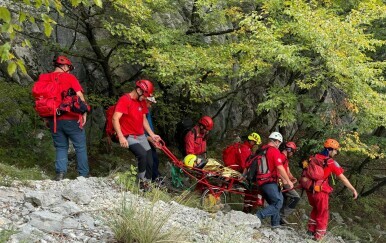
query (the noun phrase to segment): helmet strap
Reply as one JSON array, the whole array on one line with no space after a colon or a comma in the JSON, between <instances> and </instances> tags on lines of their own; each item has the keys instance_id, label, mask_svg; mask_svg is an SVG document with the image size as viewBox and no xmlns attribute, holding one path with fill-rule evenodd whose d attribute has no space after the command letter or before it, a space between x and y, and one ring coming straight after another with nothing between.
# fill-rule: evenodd
<instances>
[{"instance_id":1,"label":"helmet strap","mask_svg":"<svg viewBox=\"0 0 386 243\"><path fill-rule=\"evenodd\" d=\"M137 85L135 90L137 94L138 98L137 99L139 100L141 96L144 96L144 91L139 87ZM138 89L140 89L142 92L142 94L139 94L137 90Z\"/></svg>"},{"instance_id":2,"label":"helmet strap","mask_svg":"<svg viewBox=\"0 0 386 243\"><path fill-rule=\"evenodd\" d=\"M70 71L69 67L67 71L66 71L61 67L64 65L60 65L56 64L56 68L57 67L63 71L63 72L67 73L71 72Z\"/></svg>"}]
</instances>

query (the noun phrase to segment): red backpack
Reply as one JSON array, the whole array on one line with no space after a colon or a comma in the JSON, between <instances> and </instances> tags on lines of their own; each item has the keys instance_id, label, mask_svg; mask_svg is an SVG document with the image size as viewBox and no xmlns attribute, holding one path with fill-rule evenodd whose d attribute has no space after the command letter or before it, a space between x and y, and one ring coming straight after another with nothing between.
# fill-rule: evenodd
<instances>
[{"instance_id":1,"label":"red backpack","mask_svg":"<svg viewBox=\"0 0 386 243\"><path fill-rule=\"evenodd\" d=\"M325 166L326 168L328 164L333 162L333 160L329 159L331 158L321 159L316 156L311 156L308 161L308 163L307 167L303 169L302 175L300 179L300 184L303 189L310 191L314 191L319 192L322 188L322 184L327 180L325 179L324 178L324 172Z\"/></svg>"},{"instance_id":2,"label":"red backpack","mask_svg":"<svg viewBox=\"0 0 386 243\"><path fill-rule=\"evenodd\" d=\"M108 107L108 108L105 113L106 113L106 119L105 128L105 132L109 140L109 144L111 141L117 143L119 142L119 140L113 126L112 120L113 114L114 114L116 105L115 105Z\"/></svg>"},{"instance_id":3,"label":"red backpack","mask_svg":"<svg viewBox=\"0 0 386 243\"><path fill-rule=\"evenodd\" d=\"M250 182L255 183L256 181L259 186L260 186L270 182L274 182L277 180L277 176L276 172L273 168L269 168L269 164L266 156L268 149L272 147L270 146L257 150L255 154L251 155L247 162L245 163L247 164L249 168L247 174L247 178Z\"/></svg>"},{"instance_id":4,"label":"red backpack","mask_svg":"<svg viewBox=\"0 0 386 243\"><path fill-rule=\"evenodd\" d=\"M45 74L41 74L38 79L34 84L32 88L32 94L35 99L35 109L39 116L44 118L56 116L58 107L59 107L62 101L61 90L58 80L58 76L54 77L54 73L47 73Z\"/></svg>"},{"instance_id":5,"label":"red backpack","mask_svg":"<svg viewBox=\"0 0 386 243\"><path fill-rule=\"evenodd\" d=\"M56 132L56 118L59 114L58 109L62 101L61 90L60 85L58 81L58 76L53 73L46 73L40 75L38 79L34 84L32 88L32 94L35 99L35 110L39 115L40 117L45 118L54 117L54 132Z\"/></svg>"},{"instance_id":6,"label":"red backpack","mask_svg":"<svg viewBox=\"0 0 386 243\"><path fill-rule=\"evenodd\" d=\"M238 170L238 168L241 168L239 162L240 164L240 154L241 152L240 147L240 143L236 143L230 145L224 149L222 154L224 165L227 167L229 167L235 170Z\"/></svg>"}]
</instances>

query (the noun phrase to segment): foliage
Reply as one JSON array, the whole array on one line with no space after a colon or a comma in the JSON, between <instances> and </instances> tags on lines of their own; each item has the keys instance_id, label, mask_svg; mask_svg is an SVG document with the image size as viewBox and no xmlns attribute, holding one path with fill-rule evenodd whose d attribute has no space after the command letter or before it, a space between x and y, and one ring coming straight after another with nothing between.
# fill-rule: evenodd
<instances>
[{"instance_id":1,"label":"foliage","mask_svg":"<svg viewBox=\"0 0 386 243\"><path fill-rule=\"evenodd\" d=\"M12 235L18 232L14 230L12 230L2 229L0 232L0 242L7 242Z\"/></svg>"},{"instance_id":2,"label":"foliage","mask_svg":"<svg viewBox=\"0 0 386 243\"><path fill-rule=\"evenodd\" d=\"M196 208L200 207L200 196L196 193L190 190L186 190L179 193L175 195L167 192L166 188L162 186L158 186L157 183L150 183L151 190L144 193L140 190L138 184L136 174L137 176L137 169L135 166L131 165L129 170L125 172L116 174L118 184L124 189L122 190L128 190L133 193L139 194L152 201L157 200L161 200L165 202L175 201L180 204L191 207L196 207Z\"/></svg>"},{"instance_id":3,"label":"foliage","mask_svg":"<svg viewBox=\"0 0 386 243\"><path fill-rule=\"evenodd\" d=\"M383 147L379 146L381 145L379 140L375 142L377 143L371 144L371 142L363 143L361 140L358 132L354 132L352 133L348 133L344 136L345 138L344 142L343 140L342 143L343 147L342 151L349 152L354 155L356 154L361 155L365 155L373 159L378 158L376 159L381 159L385 157L385 153L386 151L384 145Z\"/></svg>"},{"instance_id":4,"label":"foliage","mask_svg":"<svg viewBox=\"0 0 386 243\"><path fill-rule=\"evenodd\" d=\"M39 167L25 169L21 169L14 166L1 163L0 164L0 185L5 186L9 186L13 183L12 182L16 180L20 181L33 180L39 180L46 179L49 177L43 173L41 171Z\"/></svg>"},{"instance_id":5,"label":"foliage","mask_svg":"<svg viewBox=\"0 0 386 243\"><path fill-rule=\"evenodd\" d=\"M46 167L46 163L53 158L53 152L50 134L46 129L43 130L43 124L33 110L32 101L30 97L30 87L28 86L24 87L19 85L0 81L0 122L3 127L2 135L0 139L1 146L0 151L0 157L3 163L15 165L21 168L33 168L36 166Z\"/></svg>"},{"instance_id":6,"label":"foliage","mask_svg":"<svg viewBox=\"0 0 386 243\"><path fill-rule=\"evenodd\" d=\"M175 242L184 240L184 233L176 228L171 228L165 229L165 226L172 213L171 211L167 212L161 212L155 209L153 205L148 206L139 204L138 202L128 202L124 201L122 204L110 218L111 220L109 223L115 235L115 238L120 242L141 242L145 243L160 242Z\"/></svg>"}]
</instances>

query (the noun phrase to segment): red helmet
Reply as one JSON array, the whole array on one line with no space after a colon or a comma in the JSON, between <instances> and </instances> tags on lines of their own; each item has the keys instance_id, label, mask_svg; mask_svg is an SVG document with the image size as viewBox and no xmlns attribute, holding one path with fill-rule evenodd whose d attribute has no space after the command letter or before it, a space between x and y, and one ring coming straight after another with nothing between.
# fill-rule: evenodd
<instances>
[{"instance_id":1,"label":"red helmet","mask_svg":"<svg viewBox=\"0 0 386 243\"><path fill-rule=\"evenodd\" d=\"M154 96L153 95L154 87L152 83L148 80L139 80L136 82L136 86L140 88L144 93L143 95L146 97Z\"/></svg>"},{"instance_id":2,"label":"red helmet","mask_svg":"<svg viewBox=\"0 0 386 243\"><path fill-rule=\"evenodd\" d=\"M54 66L64 65L68 65L70 70L73 70L74 68L71 61L65 56L59 56L52 62L54 62Z\"/></svg>"},{"instance_id":3,"label":"red helmet","mask_svg":"<svg viewBox=\"0 0 386 243\"><path fill-rule=\"evenodd\" d=\"M330 148L338 150L340 146L338 142L334 139L327 139L324 144L325 149L326 148Z\"/></svg>"},{"instance_id":4,"label":"red helmet","mask_svg":"<svg viewBox=\"0 0 386 243\"><path fill-rule=\"evenodd\" d=\"M214 123L211 117L207 116L203 116L203 118L202 116L198 122L200 124L204 126L206 130L210 131L211 130L213 129Z\"/></svg>"},{"instance_id":5,"label":"red helmet","mask_svg":"<svg viewBox=\"0 0 386 243\"><path fill-rule=\"evenodd\" d=\"M285 146L288 148L290 148L294 151L296 151L297 147L295 143L291 141L289 142L287 142Z\"/></svg>"}]
</instances>

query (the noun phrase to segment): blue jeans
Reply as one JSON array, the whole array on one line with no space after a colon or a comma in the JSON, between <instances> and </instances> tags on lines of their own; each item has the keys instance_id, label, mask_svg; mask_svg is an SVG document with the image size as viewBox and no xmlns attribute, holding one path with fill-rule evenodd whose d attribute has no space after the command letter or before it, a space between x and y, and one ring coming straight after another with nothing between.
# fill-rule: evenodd
<instances>
[{"instance_id":1,"label":"blue jeans","mask_svg":"<svg viewBox=\"0 0 386 243\"><path fill-rule=\"evenodd\" d=\"M49 120L50 125L50 129L56 150L56 154L55 169L56 173L67 173L68 158L69 140L72 142L76 153L77 161L77 170L80 176L89 176L89 168L87 154L86 137L84 129L80 129L77 120L57 120L57 130L54 134L54 125L53 118Z\"/></svg>"},{"instance_id":2,"label":"blue jeans","mask_svg":"<svg viewBox=\"0 0 386 243\"><path fill-rule=\"evenodd\" d=\"M270 215L271 219L271 226L276 226L280 225L280 209L282 208L283 202L283 196L277 184L275 183L269 183L262 185L260 188L263 194L264 200L265 198L266 202L270 205L258 211L256 215L259 219L263 219L269 217Z\"/></svg>"}]
</instances>

